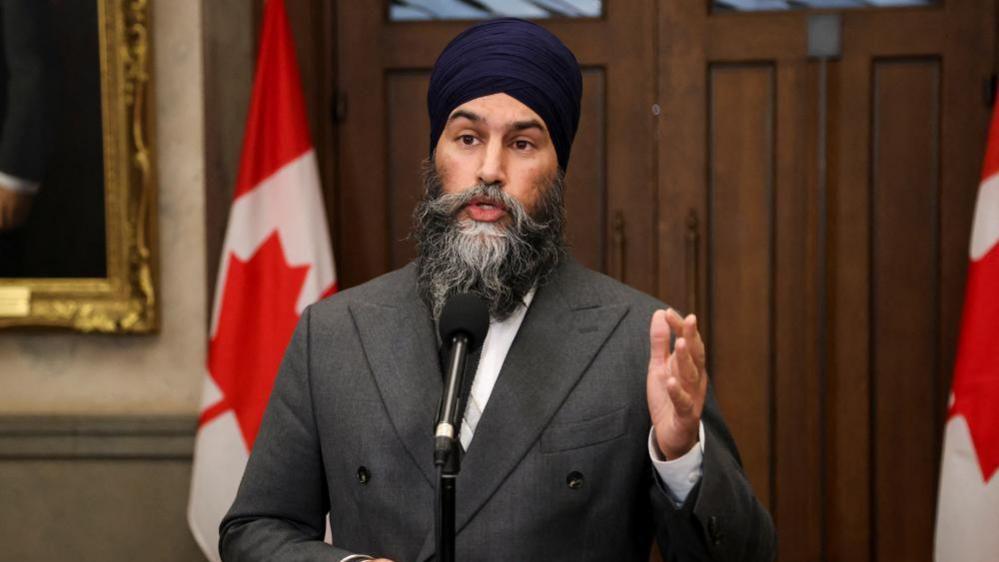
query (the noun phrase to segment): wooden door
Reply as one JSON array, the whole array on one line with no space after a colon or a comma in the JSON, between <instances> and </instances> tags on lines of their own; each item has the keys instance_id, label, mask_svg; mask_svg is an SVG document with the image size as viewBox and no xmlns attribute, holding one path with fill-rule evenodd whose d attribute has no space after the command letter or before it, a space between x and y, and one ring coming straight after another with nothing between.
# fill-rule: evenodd
<instances>
[{"instance_id":1,"label":"wooden door","mask_svg":"<svg viewBox=\"0 0 999 562\"><path fill-rule=\"evenodd\" d=\"M981 87L992 69L993 5L982 0L915 9L841 11L842 54L828 59L808 58L808 23L815 12L713 13L702 2L666 3L661 11L659 78L663 112L659 158L661 256L659 293L700 313L708 334L710 369L722 409L737 439L750 480L777 522L780 560L930 560L940 443L963 288L970 221L988 114Z\"/></svg>"},{"instance_id":2,"label":"wooden door","mask_svg":"<svg viewBox=\"0 0 999 562\"><path fill-rule=\"evenodd\" d=\"M833 109L838 121L830 142L836 153L830 173L838 176L830 208L830 276L831 291L828 405L830 461L830 498L829 537L838 560L930 560L941 444L965 281L973 208L984 149L989 110L984 87L993 67L994 2L946 2L941 9L847 15L844 19L844 53L832 89Z\"/></svg>"},{"instance_id":3,"label":"wooden door","mask_svg":"<svg viewBox=\"0 0 999 562\"><path fill-rule=\"evenodd\" d=\"M432 64L447 42L472 22L464 21L389 22L387 9L373 9L373 3L342 0L337 3L338 132L336 209L334 231L337 263L342 285L349 287L406 264L414 255L414 244L409 237L412 210L422 194L420 168L428 153L429 124L426 107L426 89ZM584 89L582 115L567 175L568 238L574 255L587 266L602 270L650 293L656 288L656 226L654 142L654 6L650 0L629 2L627 11L610 2L601 18L544 20L544 24L567 44L582 64Z\"/></svg>"},{"instance_id":4,"label":"wooden door","mask_svg":"<svg viewBox=\"0 0 999 562\"><path fill-rule=\"evenodd\" d=\"M793 559L785 553L809 551L801 560L819 560L822 495L816 480L821 471L821 403L818 337L819 291L817 272L818 188L817 159L818 108L814 102L818 86L816 69L807 62L805 15L794 13L709 15L704 4L672 2L663 14L661 73L663 107L660 186L663 239L661 293L699 314L709 347L709 369L722 410L738 444L746 471L758 497L770 510L776 522L782 559Z\"/></svg>"}]
</instances>

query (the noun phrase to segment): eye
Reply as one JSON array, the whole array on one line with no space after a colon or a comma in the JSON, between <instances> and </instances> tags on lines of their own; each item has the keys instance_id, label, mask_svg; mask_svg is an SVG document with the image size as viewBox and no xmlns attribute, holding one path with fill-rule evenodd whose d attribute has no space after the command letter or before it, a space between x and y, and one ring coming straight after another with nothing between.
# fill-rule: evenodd
<instances>
[{"instance_id":1,"label":"eye","mask_svg":"<svg viewBox=\"0 0 999 562\"><path fill-rule=\"evenodd\" d=\"M533 143L527 140L521 139L514 141L514 147L518 150L527 150L533 147Z\"/></svg>"},{"instance_id":2,"label":"eye","mask_svg":"<svg viewBox=\"0 0 999 562\"><path fill-rule=\"evenodd\" d=\"M477 140L473 135L467 134L458 136L458 141L462 144L466 146L471 146L475 144Z\"/></svg>"}]
</instances>

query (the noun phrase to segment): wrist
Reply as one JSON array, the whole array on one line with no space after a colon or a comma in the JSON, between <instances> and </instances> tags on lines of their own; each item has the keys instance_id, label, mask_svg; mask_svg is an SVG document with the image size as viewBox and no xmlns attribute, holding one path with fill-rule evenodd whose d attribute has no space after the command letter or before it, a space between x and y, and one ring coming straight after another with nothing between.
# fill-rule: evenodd
<instances>
[{"instance_id":1,"label":"wrist","mask_svg":"<svg viewBox=\"0 0 999 562\"><path fill-rule=\"evenodd\" d=\"M698 444L699 440L698 436L698 432L695 431L692 437L688 440L681 441L679 444L675 443L666 443L657 435L655 440L655 444L658 450L657 452L666 460L675 460L685 455Z\"/></svg>"}]
</instances>

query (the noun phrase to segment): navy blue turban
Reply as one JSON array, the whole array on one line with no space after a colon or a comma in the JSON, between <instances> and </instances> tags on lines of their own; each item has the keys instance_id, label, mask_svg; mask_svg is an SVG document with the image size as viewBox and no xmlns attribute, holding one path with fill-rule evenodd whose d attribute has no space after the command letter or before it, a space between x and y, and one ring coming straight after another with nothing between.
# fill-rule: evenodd
<instances>
[{"instance_id":1,"label":"navy blue turban","mask_svg":"<svg viewBox=\"0 0 999 562\"><path fill-rule=\"evenodd\" d=\"M539 25L521 19L503 18L480 23L465 30L450 42L437 59L431 76L427 99L431 127L430 150L432 156L452 110L467 101L497 93L504 93L520 101L537 113L545 122L556 151L560 169L567 169L571 146L579 123L582 80L578 62L570 50L554 35Z\"/></svg>"}]
</instances>

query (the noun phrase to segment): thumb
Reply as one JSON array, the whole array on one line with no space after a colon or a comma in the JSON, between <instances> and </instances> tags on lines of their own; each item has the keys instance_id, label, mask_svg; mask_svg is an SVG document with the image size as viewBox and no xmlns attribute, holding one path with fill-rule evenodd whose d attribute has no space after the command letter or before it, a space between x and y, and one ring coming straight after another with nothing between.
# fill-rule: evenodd
<instances>
[{"instance_id":1,"label":"thumb","mask_svg":"<svg viewBox=\"0 0 999 562\"><path fill-rule=\"evenodd\" d=\"M652 317L650 325L650 366L655 366L664 365L669 355L670 328L666 319L666 311L662 310L656 310Z\"/></svg>"}]
</instances>

